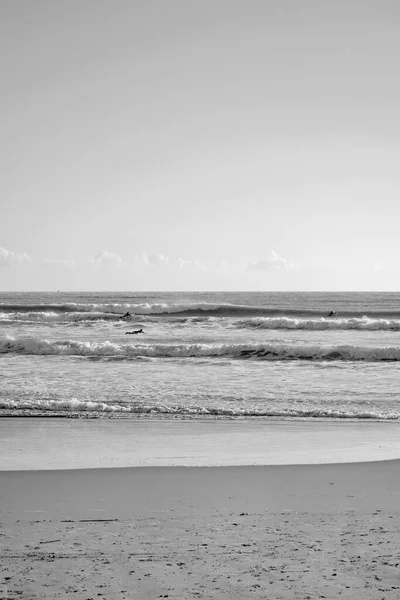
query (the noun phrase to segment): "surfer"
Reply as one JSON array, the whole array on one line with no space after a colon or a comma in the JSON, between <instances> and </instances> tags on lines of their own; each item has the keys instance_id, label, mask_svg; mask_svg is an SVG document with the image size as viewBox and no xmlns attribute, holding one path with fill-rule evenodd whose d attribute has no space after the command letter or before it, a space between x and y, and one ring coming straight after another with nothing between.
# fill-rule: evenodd
<instances>
[{"instance_id":1,"label":"surfer","mask_svg":"<svg viewBox=\"0 0 400 600\"><path fill-rule=\"evenodd\" d=\"M132 331L128 331L124 334L140 334L140 333L144 334L144 333L143 329L139 329L139 330Z\"/></svg>"},{"instance_id":2,"label":"surfer","mask_svg":"<svg viewBox=\"0 0 400 600\"><path fill-rule=\"evenodd\" d=\"M337 313L338 312L334 311L331 310L328 316L330 317L336 315Z\"/></svg>"},{"instance_id":3,"label":"surfer","mask_svg":"<svg viewBox=\"0 0 400 600\"><path fill-rule=\"evenodd\" d=\"M131 317L131 315L130 311L127 311L124 315L119 318L123 319Z\"/></svg>"}]
</instances>

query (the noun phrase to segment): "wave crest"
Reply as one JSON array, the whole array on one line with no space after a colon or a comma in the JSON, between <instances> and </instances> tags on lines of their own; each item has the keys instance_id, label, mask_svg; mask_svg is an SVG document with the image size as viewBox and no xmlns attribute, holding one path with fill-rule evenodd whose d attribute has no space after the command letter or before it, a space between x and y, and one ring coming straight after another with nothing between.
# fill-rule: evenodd
<instances>
[{"instance_id":1,"label":"wave crest","mask_svg":"<svg viewBox=\"0 0 400 600\"><path fill-rule=\"evenodd\" d=\"M192 344L149 344L117 343L108 341L96 342L73 340L59 340L55 341L30 337L15 338L10 335L0 339L0 353L19 353L33 355L61 355L80 356L96 358L106 357L125 358L138 358L142 357L157 358L207 358L224 357L234 359L250 359L284 361L292 360L323 361L357 361L376 362L387 361L395 362L400 361L400 347L368 347L348 345L329 346L321 345L281 344Z\"/></svg>"}]
</instances>

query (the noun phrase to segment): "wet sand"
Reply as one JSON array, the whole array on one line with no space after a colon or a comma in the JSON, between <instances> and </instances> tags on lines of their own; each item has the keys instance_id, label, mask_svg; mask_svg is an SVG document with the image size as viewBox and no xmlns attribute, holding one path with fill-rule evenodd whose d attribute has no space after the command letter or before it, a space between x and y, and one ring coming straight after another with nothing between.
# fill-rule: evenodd
<instances>
[{"instance_id":1,"label":"wet sand","mask_svg":"<svg viewBox=\"0 0 400 600\"><path fill-rule=\"evenodd\" d=\"M151 466L224 466L337 463L400 459L400 426L398 422L349 421L294 420L289 421L197 419L193 420L153 419L140 420L128 419L96 419L24 418L0 418L0 470L29 470Z\"/></svg>"},{"instance_id":2,"label":"wet sand","mask_svg":"<svg viewBox=\"0 0 400 600\"><path fill-rule=\"evenodd\" d=\"M54 599L58 598L95 599L211 598L224 599L260 598L281 599L340 598L371 600L397 600L400 596L400 461L314 465L238 467L158 467L0 472L0 502L1 514L0 547L1 562L0 597Z\"/></svg>"}]
</instances>

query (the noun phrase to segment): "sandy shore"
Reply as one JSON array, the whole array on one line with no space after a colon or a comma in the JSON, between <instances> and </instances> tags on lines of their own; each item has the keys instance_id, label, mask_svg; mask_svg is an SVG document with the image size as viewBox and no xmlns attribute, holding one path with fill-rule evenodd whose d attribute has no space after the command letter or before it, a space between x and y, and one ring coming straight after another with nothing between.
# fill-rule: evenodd
<instances>
[{"instance_id":1,"label":"sandy shore","mask_svg":"<svg viewBox=\"0 0 400 600\"><path fill-rule=\"evenodd\" d=\"M231 599L253 598L286 599L335 598L399 600L400 594L400 461L343 464L252 467L191 468L169 467L51 471L9 471L0 473L0 497L1 509L0 550L1 561L0 598L75 598L79 600L98 599L212 598Z\"/></svg>"}]
</instances>

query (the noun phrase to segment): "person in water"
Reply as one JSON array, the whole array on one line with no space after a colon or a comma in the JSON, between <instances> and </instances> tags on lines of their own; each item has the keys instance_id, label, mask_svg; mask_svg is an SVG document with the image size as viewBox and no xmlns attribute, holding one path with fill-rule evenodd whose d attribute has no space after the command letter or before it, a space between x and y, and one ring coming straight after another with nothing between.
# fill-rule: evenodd
<instances>
[{"instance_id":1,"label":"person in water","mask_svg":"<svg viewBox=\"0 0 400 600\"><path fill-rule=\"evenodd\" d=\"M140 334L140 333L144 334L144 333L143 329L138 329L140 330L131 331L127 331L126 334Z\"/></svg>"},{"instance_id":2,"label":"person in water","mask_svg":"<svg viewBox=\"0 0 400 600\"><path fill-rule=\"evenodd\" d=\"M123 319L131 317L131 315L130 311L127 311L124 315L119 318Z\"/></svg>"},{"instance_id":3,"label":"person in water","mask_svg":"<svg viewBox=\"0 0 400 600\"><path fill-rule=\"evenodd\" d=\"M330 311L329 315L328 316L330 317L335 315L338 313L335 311Z\"/></svg>"}]
</instances>

